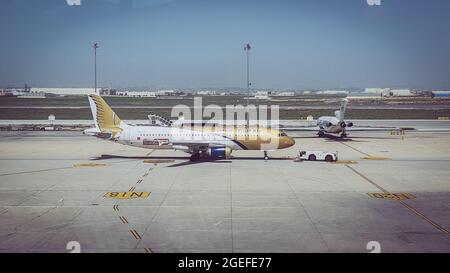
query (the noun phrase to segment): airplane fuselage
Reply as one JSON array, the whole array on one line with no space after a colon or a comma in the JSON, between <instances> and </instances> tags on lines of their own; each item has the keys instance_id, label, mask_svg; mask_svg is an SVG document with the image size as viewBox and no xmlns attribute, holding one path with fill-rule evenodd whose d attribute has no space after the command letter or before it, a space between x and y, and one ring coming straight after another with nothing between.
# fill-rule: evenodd
<instances>
[{"instance_id":1,"label":"airplane fuselage","mask_svg":"<svg viewBox=\"0 0 450 273\"><path fill-rule=\"evenodd\" d=\"M320 130L327 133L338 134L345 132L345 122L341 121L337 118L332 116L322 116L324 117L320 117L317 121L317 126L319 126Z\"/></svg>"},{"instance_id":2,"label":"airplane fuselage","mask_svg":"<svg viewBox=\"0 0 450 273\"><path fill-rule=\"evenodd\" d=\"M111 135L104 135L104 138L123 144L142 148L155 149L175 149L190 152L189 148L194 144L201 147L201 143L206 147L211 145L228 147L232 150L273 150L287 148L295 144L294 140L278 130L273 130L262 127L225 127L222 129L205 127L196 129L186 129L173 127L157 126L134 126L128 125L121 131Z\"/></svg>"}]
</instances>

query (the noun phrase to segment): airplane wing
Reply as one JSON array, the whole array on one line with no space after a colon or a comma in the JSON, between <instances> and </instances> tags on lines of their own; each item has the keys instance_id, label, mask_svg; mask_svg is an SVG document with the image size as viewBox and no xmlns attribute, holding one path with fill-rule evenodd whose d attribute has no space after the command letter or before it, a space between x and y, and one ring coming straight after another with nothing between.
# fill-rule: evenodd
<instances>
[{"instance_id":1,"label":"airplane wing","mask_svg":"<svg viewBox=\"0 0 450 273\"><path fill-rule=\"evenodd\" d=\"M221 143L207 142L171 142L172 145L186 146L189 147L216 147L223 146L225 145Z\"/></svg>"},{"instance_id":2,"label":"airplane wing","mask_svg":"<svg viewBox=\"0 0 450 273\"><path fill-rule=\"evenodd\" d=\"M172 142L172 147L176 150L180 150L188 153L192 153L215 147L223 147L224 145L223 143L207 142Z\"/></svg>"},{"instance_id":3,"label":"airplane wing","mask_svg":"<svg viewBox=\"0 0 450 273\"><path fill-rule=\"evenodd\" d=\"M288 131L318 131L321 129L317 126L305 126L303 127L285 127L273 128L277 130Z\"/></svg>"}]
</instances>

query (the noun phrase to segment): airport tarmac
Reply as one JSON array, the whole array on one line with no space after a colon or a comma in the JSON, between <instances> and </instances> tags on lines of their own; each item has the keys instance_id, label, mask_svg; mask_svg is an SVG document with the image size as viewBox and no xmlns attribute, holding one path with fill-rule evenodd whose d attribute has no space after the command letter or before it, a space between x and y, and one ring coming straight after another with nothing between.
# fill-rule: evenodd
<instances>
[{"instance_id":1,"label":"airport tarmac","mask_svg":"<svg viewBox=\"0 0 450 273\"><path fill-rule=\"evenodd\" d=\"M379 132L352 133L348 141L315 137L313 132L296 133L296 146L268 154L274 158L267 161L262 160L262 151L233 151L234 160L188 164L188 155L181 152L138 149L85 136L78 132L0 132L0 252L70 252L65 248L69 241L79 241L82 252L270 252L369 252L366 245L372 241L380 242L381 252L450 252L450 133L408 132L403 136ZM338 151L340 163L313 162L296 162L286 157L294 157L300 149ZM135 192L142 195L138 198L124 199L111 198L117 193ZM390 200L394 197L410 198L402 200ZM158 163L162 158L173 162Z\"/></svg>"}]
</instances>

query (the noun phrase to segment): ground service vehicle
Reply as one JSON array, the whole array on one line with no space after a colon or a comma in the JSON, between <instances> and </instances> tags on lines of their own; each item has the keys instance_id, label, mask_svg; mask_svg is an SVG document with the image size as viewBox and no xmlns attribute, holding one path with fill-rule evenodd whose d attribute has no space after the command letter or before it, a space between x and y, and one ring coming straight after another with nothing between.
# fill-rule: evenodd
<instances>
[{"instance_id":1,"label":"ground service vehicle","mask_svg":"<svg viewBox=\"0 0 450 273\"><path fill-rule=\"evenodd\" d=\"M337 161L338 159L337 152L314 151L300 151L298 156L296 159L297 162L306 160L311 161L325 161L330 162Z\"/></svg>"}]
</instances>

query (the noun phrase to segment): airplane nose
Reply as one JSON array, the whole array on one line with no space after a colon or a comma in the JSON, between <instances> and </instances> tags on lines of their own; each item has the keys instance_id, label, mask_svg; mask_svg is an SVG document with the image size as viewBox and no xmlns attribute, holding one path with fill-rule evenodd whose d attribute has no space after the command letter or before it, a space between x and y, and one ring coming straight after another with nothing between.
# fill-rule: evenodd
<instances>
[{"instance_id":1,"label":"airplane nose","mask_svg":"<svg viewBox=\"0 0 450 273\"><path fill-rule=\"evenodd\" d=\"M281 146L278 148L282 149L290 147L294 145L295 144L295 140L293 138L289 137L283 137L279 146Z\"/></svg>"},{"instance_id":2,"label":"airplane nose","mask_svg":"<svg viewBox=\"0 0 450 273\"><path fill-rule=\"evenodd\" d=\"M295 141L292 137L288 137L287 143L287 147L291 147L291 146L295 145Z\"/></svg>"}]
</instances>

